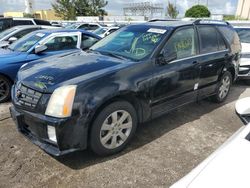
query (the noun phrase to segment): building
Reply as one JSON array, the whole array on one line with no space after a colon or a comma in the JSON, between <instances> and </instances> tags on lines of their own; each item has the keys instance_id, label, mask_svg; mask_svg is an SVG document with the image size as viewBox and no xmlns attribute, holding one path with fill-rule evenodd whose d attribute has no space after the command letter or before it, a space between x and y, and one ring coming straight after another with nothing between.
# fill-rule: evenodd
<instances>
[{"instance_id":1,"label":"building","mask_svg":"<svg viewBox=\"0 0 250 188\"><path fill-rule=\"evenodd\" d=\"M237 10L236 13L236 17L242 18L243 19L250 19L250 0L238 0Z\"/></svg>"},{"instance_id":2,"label":"building","mask_svg":"<svg viewBox=\"0 0 250 188\"><path fill-rule=\"evenodd\" d=\"M37 10L39 11L34 11L32 15L34 15L34 17L38 19L49 20L61 20L61 18L57 17L55 14L54 10ZM5 12L4 15L4 17L25 17L26 12Z\"/></svg>"}]
</instances>

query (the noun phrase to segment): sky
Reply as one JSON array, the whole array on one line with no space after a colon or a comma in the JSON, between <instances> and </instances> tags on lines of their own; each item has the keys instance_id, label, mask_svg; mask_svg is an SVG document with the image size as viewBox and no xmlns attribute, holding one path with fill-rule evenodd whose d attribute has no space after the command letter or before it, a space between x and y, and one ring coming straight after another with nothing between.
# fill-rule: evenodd
<instances>
[{"instance_id":1,"label":"sky","mask_svg":"<svg viewBox=\"0 0 250 188\"><path fill-rule=\"evenodd\" d=\"M208 7L212 14L235 14L237 6L237 2L238 0L169 0L170 2L175 3L179 11L180 15L183 15L187 9L194 5L198 3L198 1L202 4L206 5L207 1L208 1ZM125 3L143 2L148 1L158 3L163 3L167 5L168 0L108 0L108 6L105 8L108 13L112 15L122 15L123 13L123 7ZM0 14L7 11L24 11L25 9L24 0L0 0ZM33 0L34 2L34 9L37 10L46 9L50 9L51 7L51 3L55 0Z\"/></svg>"}]
</instances>

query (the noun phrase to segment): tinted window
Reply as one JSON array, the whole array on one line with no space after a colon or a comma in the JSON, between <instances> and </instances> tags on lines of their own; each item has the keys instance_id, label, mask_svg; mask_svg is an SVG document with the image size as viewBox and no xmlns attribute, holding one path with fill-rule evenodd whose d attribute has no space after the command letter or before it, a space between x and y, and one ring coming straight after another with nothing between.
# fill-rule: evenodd
<instances>
[{"instance_id":1,"label":"tinted window","mask_svg":"<svg viewBox=\"0 0 250 188\"><path fill-rule=\"evenodd\" d=\"M250 43L250 29L238 28L236 30L239 36L241 42L246 43Z\"/></svg>"},{"instance_id":2,"label":"tinted window","mask_svg":"<svg viewBox=\"0 0 250 188\"><path fill-rule=\"evenodd\" d=\"M88 24L84 24L80 26L79 25L78 29L83 29L88 30Z\"/></svg>"},{"instance_id":3,"label":"tinted window","mask_svg":"<svg viewBox=\"0 0 250 188\"><path fill-rule=\"evenodd\" d=\"M50 22L43 20L34 19L35 23L38 25L51 25Z\"/></svg>"},{"instance_id":4,"label":"tinted window","mask_svg":"<svg viewBox=\"0 0 250 188\"><path fill-rule=\"evenodd\" d=\"M89 30L95 30L99 28L99 26L97 25L91 25L90 23L89 28Z\"/></svg>"},{"instance_id":5,"label":"tinted window","mask_svg":"<svg viewBox=\"0 0 250 188\"><path fill-rule=\"evenodd\" d=\"M11 27L12 27L12 19L0 19L0 31L2 31Z\"/></svg>"},{"instance_id":6,"label":"tinted window","mask_svg":"<svg viewBox=\"0 0 250 188\"><path fill-rule=\"evenodd\" d=\"M99 40L97 39L87 35L82 34L81 47L81 49L87 49L93 45Z\"/></svg>"},{"instance_id":7,"label":"tinted window","mask_svg":"<svg viewBox=\"0 0 250 188\"><path fill-rule=\"evenodd\" d=\"M18 39L21 38L27 34L34 31L38 29L39 28L29 28L31 29L26 29L18 32L11 37L14 37Z\"/></svg>"},{"instance_id":8,"label":"tinted window","mask_svg":"<svg viewBox=\"0 0 250 188\"><path fill-rule=\"evenodd\" d=\"M217 38L217 32L215 28L207 26L199 26L198 28L200 39L200 43L201 53L205 53L214 52L219 50Z\"/></svg>"},{"instance_id":9,"label":"tinted window","mask_svg":"<svg viewBox=\"0 0 250 188\"><path fill-rule=\"evenodd\" d=\"M30 20L13 20L15 26L20 25L34 25L34 23Z\"/></svg>"},{"instance_id":10,"label":"tinted window","mask_svg":"<svg viewBox=\"0 0 250 188\"><path fill-rule=\"evenodd\" d=\"M239 37L237 33L232 27L224 26L218 26L219 31L223 34L227 41L230 45L231 49L233 53L237 53L241 50L241 46Z\"/></svg>"},{"instance_id":11,"label":"tinted window","mask_svg":"<svg viewBox=\"0 0 250 188\"><path fill-rule=\"evenodd\" d=\"M166 47L163 49L167 51L166 53L167 53L171 54L176 52L177 54L177 59L179 59L194 56L192 55L196 55L197 51L196 35L194 29L195 28L185 28L175 32L171 37L167 43Z\"/></svg>"},{"instance_id":12,"label":"tinted window","mask_svg":"<svg viewBox=\"0 0 250 188\"><path fill-rule=\"evenodd\" d=\"M60 36L53 38L50 40L45 44L48 48L47 48L46 52L53 51L67 50L77 48L77 46L78 36L76 35L74 36Z\"/></svg>"}]
</instances>

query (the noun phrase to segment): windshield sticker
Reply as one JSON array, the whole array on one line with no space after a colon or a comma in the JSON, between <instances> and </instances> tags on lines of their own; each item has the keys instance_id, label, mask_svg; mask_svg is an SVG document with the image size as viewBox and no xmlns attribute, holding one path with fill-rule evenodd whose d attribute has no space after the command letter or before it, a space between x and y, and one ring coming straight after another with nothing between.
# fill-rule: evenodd
<instances>
[{"instance_id":1,"label":"windshield sticker","mask_svg":"<svg viewBox=\"0 0 250 188\"><path fill-rule=\"evenodd\" d=\"M167 30L155 28L150 28L147 32L153 33L164 34Z\"/></svg>"},{"instance_id":2,"label":"windshield sticker","mask_svg":"<svg viewBox=\"0 0 250 188\"><path fill-rule=\"evenodd\" d=\"M146 34L145 34L142 36L143 42L150 41L153 43L157 43L160 39L161 35L160 34L148 33Z\"/></svg>"},{"instance_id":3,"label":"windshield sticker","mask_svg":"<svg viewBox=\"0 0 250 188\"><path fill-rule=\"evenodd\" d=\"M41 37L45 36L45 34L41 33L37 33L36 36Z\"/></svg>"}]
</instances>

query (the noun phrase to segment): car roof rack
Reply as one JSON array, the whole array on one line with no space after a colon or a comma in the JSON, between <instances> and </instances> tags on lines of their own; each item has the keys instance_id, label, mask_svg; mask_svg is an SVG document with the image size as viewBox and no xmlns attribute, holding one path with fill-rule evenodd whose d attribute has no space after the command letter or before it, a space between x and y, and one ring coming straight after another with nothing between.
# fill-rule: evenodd
<instances>
[{"instance_id":1,"label":"car roof rack","mask_svg":"<svg viewBox=\"0 0 250 188\"><path fill-rule=\"evenodd\" d=\"M181 21L177 19L151 19L153 20L149 20L148 22L152 22L163 21Z\"/></svg>"},{"instance_id":2,"label":"car roof rack","mask_svg":"<svg viewBox=\"0 0 250 188\"><path fill-rule=\"evenodd\" d=\"M221 20L217 20L207 19L198 19L196 20L192 23L197 24L214 24L227 25L231 25L229 22Z\"/></svg>"}]
</instances>

